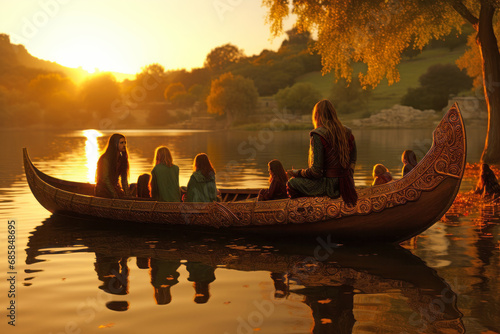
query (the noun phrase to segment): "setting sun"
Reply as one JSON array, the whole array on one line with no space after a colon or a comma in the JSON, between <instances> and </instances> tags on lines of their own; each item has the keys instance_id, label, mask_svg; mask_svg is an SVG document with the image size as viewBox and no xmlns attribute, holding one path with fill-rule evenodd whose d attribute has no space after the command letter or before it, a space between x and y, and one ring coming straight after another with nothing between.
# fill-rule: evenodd
<instances>
[{"instance_id":1,"label":"setting sun","mask_svg":"<svg viewBox=\"0 0 500 334\"><path fill-rule=\"evenodd\" d=\"M34 3L3 2L0 17L0 30L10 35L14 44L23 44L33 56L74 68L80 67L92 73L97 70L134 74L140 72L143 67L153 63L159 63L167 69L189 69L202 67L207 54L216 47L229 43L236 45L248 55L257 54L264 49L278 49L282 39L269 40L269 27L264 24L265 11L259 3L230 1L228 2L195 0L188 2L155 1L146 3L131 1L124 3L114 0L103 2L91 0L78 2L58 0L48 0ZM1 15L8 12L9 16Z\"/></svg>"}]
</instances>

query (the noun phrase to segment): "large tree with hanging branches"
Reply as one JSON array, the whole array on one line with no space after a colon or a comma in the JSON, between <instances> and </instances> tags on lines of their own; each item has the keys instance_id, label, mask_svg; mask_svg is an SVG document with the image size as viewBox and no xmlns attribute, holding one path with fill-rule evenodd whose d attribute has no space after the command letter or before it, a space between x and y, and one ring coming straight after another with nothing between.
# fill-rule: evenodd
<instances>
[{"instance_id":1,"label":"large tree with hanging branches","mask_svg":"<svg viewBox=\"0 0 500 334\"><path fill-rule=\"evenodd\" d=\"M297 18L296 24L299 29L317 32L317 42L311 47L322 56L323 73L334 71L337 78L344 78L350 82L353 73L352 64L356 62L366 63L366 70L358 75L362 85L376 87L385 77L390 85L400 79L397 67L401 60L403 51L411 45L415 48L421 49L431 41L448 35L455 29L460 31L464 24L471 24L476 34L476 43L481 56L484 93L488 110L488 132L481 160L487 163L500 163L500 53L492 22L499 19L497 11L500 7L500 0L263 0L263 5L268 8L267 20L270 25L272 34L276 36L283 32L283 22L292 12Z\"/></svg>"}]
</instances>

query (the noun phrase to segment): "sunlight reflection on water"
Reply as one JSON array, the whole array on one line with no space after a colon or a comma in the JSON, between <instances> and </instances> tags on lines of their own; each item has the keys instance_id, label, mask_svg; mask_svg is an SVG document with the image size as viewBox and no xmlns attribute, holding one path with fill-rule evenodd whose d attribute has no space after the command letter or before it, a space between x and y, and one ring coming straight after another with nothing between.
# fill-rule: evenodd
<instances>
[{"instance_id":1,"label":"sunlight reflection on water","mask_svg":"<svg viewBox=\"0 0 500 334\"><path fill-rule=\"evenodd\" d=\"M99 154L97 138L104 135L98 131L94 130L85 130L81 132L86 137L85 146L85 151L87 160L86 167L88 168L87 179L88 183L95 183L95 178L97 165Z\"/></svg>"}]
</instances>

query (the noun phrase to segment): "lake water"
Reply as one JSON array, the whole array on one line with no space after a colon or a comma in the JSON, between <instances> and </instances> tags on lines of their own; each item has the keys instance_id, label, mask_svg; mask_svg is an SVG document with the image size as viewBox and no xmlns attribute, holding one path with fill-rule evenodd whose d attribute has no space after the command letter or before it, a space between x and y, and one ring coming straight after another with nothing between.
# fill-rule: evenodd
<instances>
[{"instance_id":1,"label":"lake water","mask_svg":"<svg viewBox=\"0 0 500 334\"><path fill-rule=\"evenodd\" d=\"M2 225L0 257L3 278L15 271L15 299L8 296L11 286L5 277L0 284L2 317L0 329L4 333L273 333L500 333L500 241L497 214L470 209L466 215L439 222L404 247L332 248L327 243L291 245L284 240L269 241L205 234L187 234L180 231L157 231L109 226L52 215L39 205L27 186L22 164L22 147L27 147L34 164L47 174L60 178L85 182L93 179L98 154L111 132L83 131L5 131L1 133L0 210ZM287 167L303 168L307 165L308 131L121 131L127 137L131 163L130 180L134 182L140 174L151 171L154 148L162 144L169 147L180 170L181 185L185 185L192 171L192 160L197 153L207 152L217 171L219 187L267 187L267 162L275 157ZM358 148L358 162L356 168L356 185L362 187L370 185L372 166L377 163L384 163L396 178L400 177L402 150L413 149L420 160L431 144L432 130L354 130ZM484 141L485 128L468 129L468 162L478 162ZM17 249L14 269L8 269L8 224L15 219ZM16 308L15 328L8 324L9 304L14 299ZM314 260L313 255L319 245L331 256L323 261ZM464 179L461 192L472 189L474 180Z\"/></svg>"}]
</instances>

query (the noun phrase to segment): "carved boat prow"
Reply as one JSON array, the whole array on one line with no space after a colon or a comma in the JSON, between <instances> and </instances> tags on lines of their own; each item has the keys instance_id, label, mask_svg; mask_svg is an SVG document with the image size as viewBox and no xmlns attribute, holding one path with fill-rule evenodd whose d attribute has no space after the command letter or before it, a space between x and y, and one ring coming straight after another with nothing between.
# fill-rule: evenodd
<instances>
[{"instance_id":1,"label":"carved boat prow","mask_svg":"<svg viewBox=\"0 0 500 334\"><path fill-rule=\"evenodd\" d=\"M258 189L221 189L225 202L201 203L174 203L147 201L136 199L107 199L93 196L94 185L60 180L44 174L33 165L25 148L24 163L27 180L33 194L42 205L51 212L73 216L91 217L113 221L128 221L140 224L170 225L182 228L195 226L204 228L301 238L327 237L332 241L341 243L352 242L401 242L421 233L441 218L452 204L459 190L466 163L466 136L464 124L457 103L445 115L433 133L433 145L415 168L403 178L389 183L358 190L358 203L354 206L347 205L340 199L331 199L327 197L310 197L269 201L238 200L257 196Z\"/></svg>"}]
</instances>

